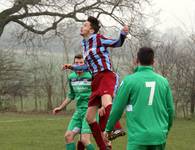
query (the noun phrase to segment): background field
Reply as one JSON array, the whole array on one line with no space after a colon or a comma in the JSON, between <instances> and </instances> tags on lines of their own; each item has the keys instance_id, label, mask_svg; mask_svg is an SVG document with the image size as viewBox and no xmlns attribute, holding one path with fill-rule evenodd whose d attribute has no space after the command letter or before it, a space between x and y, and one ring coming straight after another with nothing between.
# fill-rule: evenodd
<instances>
[{"instance_id":1,"label":"background field","mask_svg":"<svg viewBox=\"0 0 195 150\"><path fill-rule=\"evenodd\" d=\"M63 136L64 134L65 128L70 118L70 115L67 116L61 115L54 116L50 115L39 114L35 115L27 114L29 115L19 114L5 113L0 115L0 150L61 150L65 149L64 146L64 140ZM193 119L191 120L175 120L174 125L170 133L167 145L167 150L195 150L195 141L194 143L195 135L195 120ZM113 142L113 150L125 150L126 140L127 136L120 138ZM124 117L121 122L125 125Z\"/></svg>"}]
</instances>

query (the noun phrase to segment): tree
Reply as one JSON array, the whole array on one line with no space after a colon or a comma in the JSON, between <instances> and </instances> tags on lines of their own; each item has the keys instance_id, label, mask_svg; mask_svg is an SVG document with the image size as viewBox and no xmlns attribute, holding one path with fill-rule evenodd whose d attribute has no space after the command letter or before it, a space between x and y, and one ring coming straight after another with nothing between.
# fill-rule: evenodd
<instances>
[{"instance_id":1,"label":"tree","mask_svg":"<svg viewBox=\"0 0 195 150\"><path fill-rule=\"evenodd\" d=\"M56 79L59 77L59 70L58 66L54 60L50 53L48 56L48 61L40 60L39 61L40 68L39 73L41 76L41 80L43 80L39 82L41 82L42 89L45 94L46 94L47 98L47 111L51 111L52 109L52 104L53 106L52 99L53 97L57 98L56 94L55 96L55 87L59 86L58 85L58 81L60 81Z\"/></svg>"},{"instance_id":2,"label":"tree","mask_svg":"<svg viewBox=\"0 0 195 150\"><path fill-rule=\"evenodd\" d=\"M189 66L191 66L191 71L189 73L189 79L191 82L190 81L191 85L190 98L190 110L191 116L194 116L195 112L195 34L192 33L190 36L190 38L188 40L186 45L187 45L190 52L190 57L191 55L189 62Z\"/></svg>"},{"instance_id":3,"label":"tree","mask_svg":"<svg viewBox=\"0 0 195 150\"><path fill-rule=\"evenodd\" d=\"M70 59L71 57L69 56L71 55L75 52L77 53L81 53L80 42L74 42L76 41L80 41L80 39L77 35L79 31L78 30L78 25L72 23L74 22L70 21L65 24L61 25L59 25L59 31L60 31L57 35L57 37L62 45L63 47L63 58L61 64L69 63L73 63L71 58L71 60ZM69 71L67 69L65 72L61 72L60 76L61 78L61 101L63 100L66 94L67 84L67 80ZM56 38L56 35L55 36Z\"/></svg>"},{"instance_id":4,"label":"tree","mask_svg":"<svg viewBox=\"0 0 195 150\"><path fill-rule=\"evenodd\" d=\"M82 16L92 14L98 17L105 15L109 16L121 24L123 24L125 18L130 20L129 26L132 27L136 22L136 18L143 15L142 9L141 9L145 2L148 3L149 0L89 0L47 0L16 0L12 1L10 0L6 3L9 3L11 7L4 10L0 13L0 37L4 30L5 26L9 24L10 22L14 22L20 25L27 30L33 32L37 34L44 34L52 30L57 30L58 25L64 21L68 19L72 19L78 22L83 22L84 17ZM133 29L129 30L133 32ZM125 12L125 15L122 13Z\"/></svg>"},{"instance_id":5,"label":"tree","mask_svg":"<svg viewBox=\"0 0 195 150\"><path fill-rule=\"evenodd\" d=\"M18 96L20 97L21 103L21 107L23 110L23 101L22 97L26 95L27 91L26 84L26 80L27 74L25 74L25 71L22 63L17 62L14 56L15 55L12 51L8 50L0 50L0 96L3 96L6 100L7 98L5 97L9 97L6 103L8 103L8 100L12 97L15 101L15 97ZM3 103L1 102L0 102L1 104ZM2 98L1 100L3 100Z\"/></svg>"},{"instance_id":6,"label":"tree","mask_svg":"<svg viewBox=\"0 0 195 150\"><path fill-rule=\"evenodd\" d=\"M41 79L39 70L41 70L42 69L39 63L39 59L37 55L37 54L33 55L31 57L29 66L28 71L31 75L31 78L29 79L30 81L30 85L29 85L31 89L34 101L35 107L34 106L34 111L38 111L38 99L41 95L41 81L42 81Z\"/></svg>"},{"instance_id":7,"label":"tree","mask_svg":"<svg viewBox=\"0 0 195 150\"><path fill-rule=\"evenodd\" d=\"M157 57L158 65L159 65L158 69L161 73L162 75L167 77L172 71L176 62L177 58L176 55L177 41L175 40L173 41L171 40L167 42L162 42L158 45L156 49L157 49Z\"/></svg>"}]
</instances>

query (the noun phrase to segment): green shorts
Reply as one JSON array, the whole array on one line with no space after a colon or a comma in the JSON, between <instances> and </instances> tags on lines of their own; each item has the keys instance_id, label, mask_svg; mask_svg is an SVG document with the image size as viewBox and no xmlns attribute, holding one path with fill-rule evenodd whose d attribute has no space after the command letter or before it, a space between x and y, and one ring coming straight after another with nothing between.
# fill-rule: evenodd
<instances>
[{"instance_id":1,"label":"green shorts","mask_svg":"<svg viewBox=\"0 0 195 150\"><path fill-rule=\"evenodd\" d=\"M167 144L153 145L138 145L130 144L132 145L128 145L127 150L165 150L165 145Z\"/></svg>"},{"instance_id":2,"label":"green shorts","mask_svg":"<svg viewBox=\"0 0 195 150\"><path fill-rule=\"evenodd\" d=\"M80 134L86 133L90 134L91 132L90 128L86 120L86 110L77 110L73 115L71 121L70 121L67 129L68 131L72 131L76 133L82 133Z\"/></svg>"}]
</instances>

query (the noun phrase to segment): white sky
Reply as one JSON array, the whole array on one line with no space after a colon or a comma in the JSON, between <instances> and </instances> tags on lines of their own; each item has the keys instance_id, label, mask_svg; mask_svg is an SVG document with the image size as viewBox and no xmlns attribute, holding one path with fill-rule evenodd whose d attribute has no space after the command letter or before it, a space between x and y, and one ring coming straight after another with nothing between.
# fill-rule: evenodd
<instances>
[{"instance_id":1,"label":"white sky","mask_svg":"<svg viewBox=\"0 0 195 150\"><path fill-rule=\"evenodd\" d=\"M183 26L186 26L191 29L195 27L195 0L153 0L154 8L155 9L159 9L161 10L160 17L160 21L161 23L159 27L162 30L166 28L178 27L186 28Z\"/></svg>"},{"instance_id":2,"label":"white sky","mask_svg":"<svg viewBox=\"0 0 195 150\"><path fill-rule=\"evenodd\" d=\"M158 27L156 28L162 31L166 29L167 28L178 27L187 28L183 26L187 26L188 30L192 30L194 28L195 31L195 0L151 0L153 1L152 4L153 4L152 9L155 10L161 10L159 17L160 21L160 23ZM9 3L8 0L0 0L0 11L4 9L9 7Z\"/></svg>"}]
</instances>

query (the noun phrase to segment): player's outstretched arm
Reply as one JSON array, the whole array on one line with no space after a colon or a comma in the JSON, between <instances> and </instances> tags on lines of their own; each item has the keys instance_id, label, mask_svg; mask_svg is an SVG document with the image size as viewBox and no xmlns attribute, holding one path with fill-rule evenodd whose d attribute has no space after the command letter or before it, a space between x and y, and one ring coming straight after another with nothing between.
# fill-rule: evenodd
<instances>
[{"instance_id":1,"label":"player's outstretched arm","mask_svg":"<svg viewBox=\"0 0 195 150\"><path fill-rule=\"evenodd\" d=\"M60 106L56 107L53 109L53 113L54 115L61 111L62 109L68 105L71 101L67 99L65 99Z\"/></svg>"},{"instance_id":2,"label":"player's outstretched arm","mask_svg":"<svg viewBox=\"0 0 195 150\"><path fill-rule=\"evenodd\" d=\"M125 25L122 30L120 34L120 35L119 39L113 39L107 38L103 36L101 36L101 42L104 46L109 47L121 47L123 44L125 40L126 36L127 35L129 31L128 26Z\"/></svg>"},{"instance_id":3,"label":"player's outstretched arm","mask_svg":"<svg viewBox=\"0 0 195 150\"><path fill-rule=\"evenodd\" d=\"M72 70L77 71L82 71L86 72L90 70L89 69L87 65L85 64L83 65L72 65Z\"/></svg>"},{"instance_id":4,"label":"player's outstretched arm","mask_svg":"<svg viewBox=\"0 0 195 150\"><path fill-rule=\"evenodd\" d=\"M68 64L64 64L62 68L62 70L66 70L69 69L75 71L82 71L86 72L89 71L88 66L86 64L82 65L76 65Z\"/></svg>"},{"instance_id":5,"label":"player's outstretched arm","mask_svg":"<svg viewBox=\"0 0 195 150\"><path fill-rule=\"evenodd\" d=\"M64 70L71 69L72 71L72 64L65 64L62 66L62 70Z\"/></svg>"}]
</instances>

